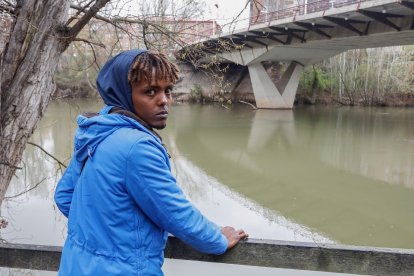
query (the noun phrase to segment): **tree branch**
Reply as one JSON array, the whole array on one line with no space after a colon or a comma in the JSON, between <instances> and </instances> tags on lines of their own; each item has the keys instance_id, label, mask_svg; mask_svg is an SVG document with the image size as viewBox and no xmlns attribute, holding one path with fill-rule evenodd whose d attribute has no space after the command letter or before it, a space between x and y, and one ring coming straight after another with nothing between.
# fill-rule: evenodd
<instances>
[{"instance_id":1,"label":"tree branch","mask_svg":"<svg viewBox=\"0 0 414 276\"><path fill-rule=\"evenodd\" d=\"M8 199L9 199L17 197L26 193L30 191L35 189L36 188L42 183L46 180L47 180L47 178L43 178L40 182L37 183L32 187L19 193L12 196L7 196L3 198ZM2 228L1 225L1 219L0 222L0 228Z\"/></svg>"},{"instance_id":2,"label":"tree branch","mask_svg":"<svg viewBox=\"0 0 414 276\"><path fill-rule=\"evenodd\" d=\"M105 45L103 43L95 42L82 38L77 38L79 37L75 38L74 37L73 41L78 41L87 43L92 49L93 46L92 45L98 46L104 48L105 48ZM94 55L95 57L95 52Z\"/></svg>"},{"instance_id":3,"label":"tree branch","mask_svg":"<svg viewBox=\"0 0 414 276\"><path fill-rule=\"evenodd\" d=\"M3 165L11 167L15 169L22 169L22 167L19 167L9 163L5 162L0 162L0 165Z\"/></svg>"},{"instance_id":4,"label":"tree branch","mask_svg":"<svg viewBox=\"0 0 414 276\"><path fill-rule=\"evenodd\" d=\"M117 20L111 20L105 17L101 16L97 14L96 13L93 17L99 20L103 21L112 25L116 28L120 29L125 32L128 33L129 33L128 31L121 26L120 26L116 24ZM69 6L73 9L77 10L82 13L83 9L84 8L76 5L73 5Z\"/></svg>"},{"instance_id":5,"label":"tree branch","mask_svg":"<svg viewBox=\"0 0 414 276\"><path fill-rule=\"evenodd\" d=\"M62 162L55 157L44 149L44 148L39 145L36 144L32 142L27 142L27 144L29 144L38 148L43 151L43 152L54 160L60 165L66 168L68 167Z\"/></svg>"},{"instance_id":6,"label":"tree branch","mask_svg":"<svg viewBox=\"0 0 414 276\"><path fill-rule=\"evenodd\" d=\"M95 14L93 17L97 19L108 23L112 25L116 28L132 36L136 36L119 24L119 23L132 24L139 24L143 26L143 33L144 43L148 49L150 48L146 40L147 30L151 27L158 31L169 39L180 45L184 44L180 42L176 39L176 35L172 32L167 29L163 28L160 24L151 22L144 19L129 18L116 16L111 19ZM71 4L71 8L76 10L80 12L84 11L84 7L76 5Z\"/></svg>"},{"instance_id":7,"label":"tree branch","mask_svg":"<svg viewBox=\"0 0 414 276\"><path fill-rule=\"evenodd\" d=\"M88 71L87 70L85 76L87 83L92 90L97 90L97 87L95 85L94 86L90 80Z\"/></svg>"},{"instance_id":8,"label":"tree branch","mask_svg":"<svg viewBox=\"0 0 414 276\"><path fill-rule=\"evenodd\" d=\"M77 35L90 20L93 17L98 13L100 9L104 7L110 0L97 0L93 6L88 10L84 13L84 14L75 24L69 31L69 37L72 38L76 37Z\"/></svg>"},{"instance_id":9,"label":"tree branch","mask_svg":"<svg viewBox=\"0 0 414 276\"><path fill-rule=\"evenodd\" d=\"M15 14L15 8L17 7L10 2L6 0L2 0L0 3L0 10L1 12L5 12L11 14Z\"/></svg>"},{"instance_id":10,"label":"tree branch","mask_svg":"<svg viewBox=\"0 0 414 276\"><path fill-rule=\"evenodd\" d=\"M145 23L142 27L142 31L143 41L145 46L147 50L151 50L150 49L148 45L146 34L146 31L148 27Z\"/></svg>"},{"instance_id":11,"label":"tree branch","mask_svg":"<svg viewBox=\"0 0 414 276\"><path fill-rule=\"evenodd\" d=\"M65 25L67 26L76 18L83 12L85 12L86 9L92 4L94 0L90 0L87 4L82 7L76 6L79 8L76 8L77 12L77 13L68 20ZM73 6L72 3L70 7L73 8L74 4Z\"/></svg>"},{"instance_id":12,"label":"tree branch","mask_svg":"<svg viewBox=\"0 0 414 276\"><path fill-rule=\"evenodd\" d=\"M254 109L256 110L258 108L256 106L248 102L241 100L237 101L240 103L246 104L250 106Z\"/></svg>"},{"instance_id":13,"label":"tree branch","mask_svg":"<svg viewBox=\"0 0 414 276\"><path fill-rule=\"evenodd\" d=\"M234 17L230 23L226 24L227 25L231 26L232 24L236 22L243 12L247 9L250 2L251 1L252 1L255 6L256 6L258 2L257 0L248 0L245 5L243 9Z\"/></svg>"}]
</instances>

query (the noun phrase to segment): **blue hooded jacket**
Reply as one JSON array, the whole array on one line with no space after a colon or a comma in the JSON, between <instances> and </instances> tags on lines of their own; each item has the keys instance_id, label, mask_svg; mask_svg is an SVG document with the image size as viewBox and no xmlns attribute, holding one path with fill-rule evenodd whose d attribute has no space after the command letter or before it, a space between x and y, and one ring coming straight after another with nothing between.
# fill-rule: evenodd
<instances>
[{"instance_id":1,"label":"blue hooded jacket","mask_svg":"<svg viewBox=\"0 0 414 276\"><path fill-rule=\"evenodd\" d=\"M223 254L227 248L227 240L221 233L221 228L207 219L188 201L172 175L168 155L159 138L134 119L118 114L110 114L111 107L115 106L130 110L132 99L123 96L132 93L126 77L121 79L117 75L127 73L134 59L142 51L128 51L116 56L103 67L98 77L98 87L106 105L97 116L89 117L79 115L77 121L79 127L75 136L75 152L69 165L55 191L55 201L59 209L68 219L68 234L62 253L59 275L127 275L158 276L162 275L163 251L169 232L200 251L213 254Z\"/></svg>"}]
</instances>

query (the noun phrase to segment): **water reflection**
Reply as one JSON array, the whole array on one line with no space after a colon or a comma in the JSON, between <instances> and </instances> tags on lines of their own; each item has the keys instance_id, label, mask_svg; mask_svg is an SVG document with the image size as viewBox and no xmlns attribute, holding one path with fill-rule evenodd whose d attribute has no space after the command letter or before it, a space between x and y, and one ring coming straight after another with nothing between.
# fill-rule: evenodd
<instances>
[{"instance_id":1,"label":"water reflection","mask_svg":"<svg viewBox=\"0 0 414 276\"><path fill-rule=\"evenodd\" d=\"M379 113L379 109L341 109L325 108L297 109L293 111L272 111L268 110L250 111L236 106L231 112L217 107L182 106L175 109L173 119L168 128L168 133L182 156L189 160L219 182L270 211L283 216L292 222L309 228L338 242L349 244L414 248L412 212L414 208L413 169L414 144L407 141L414 139L414 134L410 125L413 111L395 109L387 110L387 114Z\"/></svg>"},{"instance_id":2,"label":"water reflection","mask_svg":"<svg viewBox=\"0 0 414 276\"><path fill-rule=\"evenodd\" d=\"M230 189L207 174L201 169L197 167L188 160L179 154L178 148L173 147L174 153L173 167L179 183L191 200L206 216L211 218L220 225L231 225L235 227L242 228L252 237L266 239L273 239L303 241L319 243L333 242L305 227L293 222L274 211L265 208L235 191ZM169 145L174 145L171 141Z\"/></svg>"},{"instance_id":3,"label":"water reflection","mask_svg":"<svg viewBox=\"0 0 414 276\"><path fill-rule=\"evenodd\" d=\"M351 110L347 109L340 109L337 114L335 137L335 143L327 143L322 153L323 160L338 167L350 172L360 174L368 177L386 182L390 184L401 185L414 189L414 128L410 127L414 114L413 110L387 109L356 109Z\"/></svg>"},{"instance_id":4,"label":"water reflection","mask_svg":"<svg viewBox=\"0 0 414 276\"><path fill-rule=\"evenodd\" d=\"M278 137L285 148L288 147L296 140L296 134L294 120L294 114L293 110L256 110L254 113L254 117L251 126L247 147L247 152L252 152L266 150L267 144L275 138L275 133L279 133Z\"/></svg>"},{"instance_id":5,"label":"water reflection","mask_svg":"<svg viewBox=\"0 0 414 276\"><path fill-rule=\"evenodd\" d=\"M49 245L62 245L66 232L66 220L55 207L53 200L53 194L57 181L61 176L63 168L36 146L27 145L23 158L23 169L17 172L8 189L6 199L1 207L2 214L9 222L8 228L1 230L1 237L9 242L20 243L29 243ZM102 104L98 101L84 101L74 102L58 101L50 104L38 127L32 136L31 141L66 164L71 156L76 116L83 110L92 108L96 111Z\"/></svg>"},{"instance_id":6,"label":"water reflection","mask_svg":"<svg viewBox=\"0 0 414 276\"><path fill-rule=\"evenodd\" d=\"M414 248L412 212L414 208L414 130L411 126L414 110L398 109L298 108L292 111L252 110L244 106L235 106L230 110L214 106L199 106L183 105L174 107L167 129L161 132L173 156L174 171L185 191L200 209L216 222L245 228L253 237L303 241L326 242L332 241L351 244L376 246ZM1 237L12 242L58 245L62 245L66 232L66 221L53 204L52 197L56 182L61 173L57 164L36 147L28 146L24 156L25 169L16 175L7 193L8 198L2 206L2 214L9 219L9 227L1 230ZM98 101L52 102L31 140L61 160L67 163L71 155L76 115L84 111L97 111L102 104ZM15 197L26 190L30 191Z\"/></svg>"}]
</instances>

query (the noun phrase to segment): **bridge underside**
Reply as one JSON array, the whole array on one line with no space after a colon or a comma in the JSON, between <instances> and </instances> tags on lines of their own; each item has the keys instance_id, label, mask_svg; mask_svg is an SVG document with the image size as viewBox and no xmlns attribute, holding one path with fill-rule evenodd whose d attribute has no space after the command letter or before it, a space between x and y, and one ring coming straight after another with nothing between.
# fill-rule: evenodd
<instances>
[{"instance_id":1,"label":"bridge underside","mask_svg":"<svg viewBox=\"0 0 414 276\"><path fill-rule=\"evenodd\" d=\"M291 62L289 66L278 83L274 84L272 80L261 63L256 63L247 66L249 71L257 107L260 108L283 109L289 109L293 107L293 105L301 73L304 66L295 62Z\"/></svg>"},{"instance_id":2,"label":"bridge underside","mask_svg":"<svg viewBox=\"0 0 414 276\"><path fill-rule=\"evenodd\" d=\"M369 48L414 44L414 0L402 0L350 1L332 1L332 5L323 6L310 13L314 6L309 6L309 10L302 11L299 6L294 9L288 9L275 12L264 17L252 18L248 28L235 32L231 31L227 34L205 41L200 42L201 48L208 55L219 56L224 59L248 67L258 108L292 108L301 73L304 67L316 63L350 49ZM275 85L264 69L261 63L265 61L278 61L291 63L280 81Z\"/></svg>"},{"instance_id":3,"label":"bridge underside","mask_svg":"<svg viewBox=\"0 0 414 276\"><path fill-rule=\"evenodd\" d=\"M238 51L228 52L220 54L222 58L248 67L249 72L257 108L270 109L289 109L293 108L295 98L301 74L305 66L314 64L347 50L344 46L327 48L320 46L309 47L309 43L298 47L274 46L269 46L243 49ZM262 65L263 61L274 61L287 62L289 64L281 79L275 84Z\"/></svg>"},{"instance_id":4,"label":"bridge underside","mask_svg":"<svg viewBox=\"0 0 414 276\"><path fill-rule=\"evenodd\" d=\"M265 109L291 109L293 106L301 74L305 66L317 63L325 59L333 56L341 52L345 51L345 49L323 49L313 48L279 47L276 46L272 47L266 47L242 50L237 52L226 53L222 54L223 58L230 60L236 63L246 65L248 68L257 107ZM267 72L262 63L264 61L276 61L287 62L289 65L278 82L274 83L272 79Z\"/></svg>"}]
</instances>

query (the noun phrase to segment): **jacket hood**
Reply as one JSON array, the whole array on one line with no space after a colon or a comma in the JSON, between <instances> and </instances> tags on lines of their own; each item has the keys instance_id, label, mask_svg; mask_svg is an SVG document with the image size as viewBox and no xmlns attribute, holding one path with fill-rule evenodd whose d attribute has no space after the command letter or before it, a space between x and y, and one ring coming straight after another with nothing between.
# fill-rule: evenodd
<instances>
[{"instance_id":1,"label":"jacket hood","mask_svg":"<svg viewBox=\"0 0 414 276\"><path fill-rule=\"evenodd\" d=\"M145 50L136 49L134 50L124 51L107 61L100 71L97 78L97 88L103 100L106 105L118 107L129 111L135 113L132 101L132 89L128 79L128 74L132 64L137 56L147 51Z\"/></svg>"},{"instance_id":2,"label":"jacket hood","mask_svg":"<svg viewBox=\"0 0 414 276\"><path fill-rule=\"evenodd\" d=\"M84 115L79 115L77 118L78 129L75 135L74 144L75 150L74 154L77 161L84 162L88 157L92 157L96 148L103 140L121 127L125 127L136 128L149 134L159 141L158 137L154 136L149 130L133 119L120 115L108 114L113 107L111 106L107 106L102 109L100 113L92 117L88 117Z\"/></svg>"}]
</instances>

